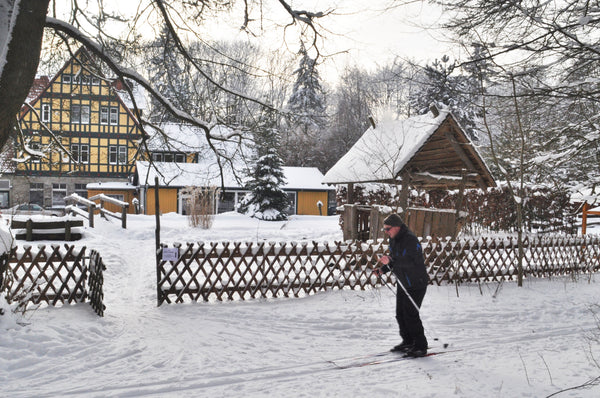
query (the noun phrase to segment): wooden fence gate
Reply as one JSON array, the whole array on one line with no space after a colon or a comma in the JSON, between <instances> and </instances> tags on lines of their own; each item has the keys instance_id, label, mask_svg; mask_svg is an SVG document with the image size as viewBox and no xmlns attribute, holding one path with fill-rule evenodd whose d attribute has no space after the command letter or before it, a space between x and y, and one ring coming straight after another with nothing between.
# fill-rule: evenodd
<instances>
[{"instance_id":1,"label":"wooden fence gate","mask_svg":"<svg viewBox=\"0 0 600 398\"><path fill-rule=\"evenodd\" d=\"M48 248L42 244L35 249L30 246L25 246L21 252L18 247L14 247L8 257L7 268L7 298L10 302L27 295L28 299L24 304L26 308L30 304L36 305L42 303L54 306L89 301L93 309L99 316L103 316L105 307L103 303L103 272L105 268L101 258L97 252L92 250L89 257L85 256L85 246L79 249L65 244L64 247L55 244Z\"/></svg>"}]
</instances>

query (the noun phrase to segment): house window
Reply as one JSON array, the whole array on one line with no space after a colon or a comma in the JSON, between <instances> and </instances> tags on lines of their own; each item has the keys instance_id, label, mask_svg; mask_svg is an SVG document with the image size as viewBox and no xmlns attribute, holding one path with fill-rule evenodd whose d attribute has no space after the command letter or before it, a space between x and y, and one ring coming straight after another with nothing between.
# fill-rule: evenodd
<instances>
[{"instance_id":1,"label":"house window","mask_svg":"<svg viewBox=\"0 0 600 398\"><path fill-rule=\"evenodd\" d=\"M5 208L9 207L9 192L7 191L0 191L0 208Z\"/></svg>"},{"instance_id":2,"label":"house window","mask_svg":"<svg viewBox=\"0 0 600 398\"><path fill-rule=\"evenodd\" d=\"M91 79L92 85L100 85L100 79L97 77L92 77Z\"/></svg>"},{"instance_id":3,"label":"house window","mask_svg":"<svg viewBox=\"0 0 600 398\"><path fill-rule=\"evenodd\" d=\"M89 124L90 120L90 107L88 106L82 106L81 109L81 123L84 124Z\"/></svg>"},{"instance_id":4,"label":"house window","mask_svg":"<svg viewBox=\"0 0 600 398\"><path fill-rule=\"evenodd\" d=\"M176 154L175 157L175 162L180 163L185 163L185 155L183 154Z\"/></svg>"},{"instance_id":5,"label":"house window","mask_svg":"<svg viewBox=\"0 0 600 398\"><path fill-rule=\"evenodd\" d=\"M117 125L118 123L118 108L110 108L110 124L113 125Z\"/></svg>"},{"instance_id":6,"label":"house window","mask_svg":"<svg viewBox=\"0 0 600 398\"><path fill-rule=\"evenodd\" d=\"M44 184L42 183L30 183L29 198L29 202L43 206L44 190Z\"/></svg>"},{"instance_id":7,"label":"house window","mask_svg":"<svg viewBox=\"0 0 600 398\"><path fill-rule=\"evenodd\" d=\"M72 81L72 76L69 74L63 74L62 78L62 82L70 84Z\"/></svg>"},{"instance_id":8,"label":"house window","mask_svg":"<svg viewBox=\"0 0 600 398\"><path fill-rule=\"evenodd\" d=\"M107 194L105 195L112 198L123 202L124 200L124 195L122 194Z\"/></svg>"},{"instance_id":9,"label":"house window","mask_svg":"<svg viewBox=\"0 0 600 398\"><path fill-rule=\"evenodd\" d=\"M117 164L117 153L118 147L116 146L109 146L109 163L112 164Z\"/></svg>"},{"instance_id":10,"label":"house window","mask_svg":"<svg viewBox=\"0 0 600 398\"><path fill-rule=\"evenodd\" d=\"M119 146L118 155L118 163L121 164L127 164L127 147L125 146Z\"/></svg>"},{"instance_id":11,"label":"house window","mask_svg":"<svg viewBox=\"0 0 600 398\"><path fill-rule=\"evenodd\" d=\"M32 163L40 163L41 161L41 156L37 156L37 155L41 150L41 144L38 142L34 141L30 141L28 145L30 150L34 153L31 158ZM36 132L33 133L36 134Z\"/></svg>"},{"instance_id":12,"label":"house window","mask_svg":"<svg viewBox=\"0 0 600 398\"><path fill-rule=\"evenodd\" d=\"M65 198L67 194L66 184L62 183L53 183L52 186L52 206L54 207L65 206Z\"/></svg>"},{"instance_id":13,"label":"house window","mask_svg":"<svg viewBox=\"0 0 600 398\"><path fill-rule=\"evenodd\" d=\"M165 153L164 156L164 161L167 162L173 162L173 154L169 153Z\"/></svg>"},{"instance_id":14,"label":"house window","mask_svg":"<svg viewBox=\"0 0 600 398\"><path fill-rule=\"evenodd\" d=\"M79 105L72 105L71 108L71 123L80 123L81 117L81 106Z\"/></svg>"},{"instance_id":15,"label":"house window","mask_svg":"<svg viewBox=\"0 0 600 398\"><path fill-rule=\"evenodd\" d=\"M89 105L71 105L71 123L78 124L89 124L90 118L90 109Z\"/></svg>"},{"instance_id":16,"label":"house window","mask_svg":"<svg viewBox=\"0 0 600 398\"><path fill-rule=\"evenodd\" d=\"M112 164L121 164L123 165L127 163L127 147L125 146L109 146L109 163Z\"/></svg>"},{"instance_id":17,"label":"house window","mask_svg":"<svg viewBox=\"0 0 600 398\"><path fill-rule=\"evenodd\" d=\"M77 184L76 182L75 186L75 190L74 193L83 198L87 198L88 197L87 192L86 184Z\"/></svg>"},{"instance_id":18,"label":"house window","mask_svg":"<svg viewBox=\"0 0 600 398\"><path fill-rule=\"evenodd\" d=\"M221 213L233 211L235 208L236 192L223 192L219 197L218 201L218 205L217 212Z\"/></svg>"},{"instance_id":19,"label":"house window","mask_svg":"<svg viewBox=\"0 0 600 398\"><path fill-rule=\"evenodd\" d=\"M85 144L72 144L71 147L71 153L74 161L82 163L89 163L89 145Z\"/></svg>"},{"instance_id":20,"label":"house window","mask_svg":"<svg viewBox=\"0 0 600 398\"><path fill-rule=\"evenodd\" d=\"M162 153L152 153L152 160L156 162L162 162L163 160L163 158Z\"/></svg>"},{"instance_id":21,"label":"house window","mask_svg":"<svg viewBox=\"0 0 600 398\"><path fill-rule=\"evenodd\" d=\"M100 123L106 125L108 124L109 120L109 108L107 107L101 107L100 112Z\"/></svg>"},{"instance_id":22,"label":"house window","mask_svg":"<svg viewBox=\"0 0 600 398\"><path fill-rule=\"evenodd\" d=\"M288 215L295 215L296 213L296 193L294 192L286 192L288 199L288 203L289 203L288 207L286 211Z\"/></svg>"},{"instance_id":23,"label":"house window","mask_svg":"<svg viewBox=\"0 0 600 398\"><path fill-rule=\"evenodd\" d=\"M50 104L44 104L42 105L41 118L42 122L50 122L50 118L51 114Z\"/></svg>"}]
</instances>

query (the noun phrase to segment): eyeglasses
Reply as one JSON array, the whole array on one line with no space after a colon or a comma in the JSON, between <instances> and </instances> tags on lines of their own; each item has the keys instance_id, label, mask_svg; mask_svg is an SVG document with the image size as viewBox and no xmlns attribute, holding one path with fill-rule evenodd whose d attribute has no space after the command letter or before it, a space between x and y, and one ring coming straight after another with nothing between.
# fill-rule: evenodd
<instances>
[{"instance_id":1,"label":"eyeglasses","mask_svg":"<svg viewBox=\"0 0 600 398\"><path fill-rule=\"evenodd\" d=\"M382 231L388 232L389 231L394 227L385 227L381 229L383 230Z\"/></svg>"}]
</instances>

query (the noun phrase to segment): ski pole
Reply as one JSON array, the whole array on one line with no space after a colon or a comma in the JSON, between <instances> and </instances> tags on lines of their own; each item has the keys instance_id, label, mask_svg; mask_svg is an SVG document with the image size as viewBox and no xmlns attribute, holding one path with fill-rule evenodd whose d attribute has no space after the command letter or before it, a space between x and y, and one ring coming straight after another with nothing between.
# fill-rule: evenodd
<instances>
[{"instance_id":1,"label":"ski pole","mask_svg":"<svg viewBox=\"0 0 600 398\"><path fill-rule=\"evenodd\" d=\"M404 286L399 279L397 275L393 274L396 276L396 281L398 285L400 285L405 294L406 294L415 308L416 308L417 312L420 312L420 309L412 297L408 292ZM384 285L394 293L394 295L398 295L396 293L383 278L382 275L378 275Z\"/></svg>"}]
</instances>

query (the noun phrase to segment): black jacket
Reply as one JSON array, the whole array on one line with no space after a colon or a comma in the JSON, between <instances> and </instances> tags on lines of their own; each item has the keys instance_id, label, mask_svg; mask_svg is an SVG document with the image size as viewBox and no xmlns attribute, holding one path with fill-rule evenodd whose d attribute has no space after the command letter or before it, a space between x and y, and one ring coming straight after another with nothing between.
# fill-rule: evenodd
<instances>
[{"instance_id":1,"label":"black jacket","mask_svg":"<svg viewBox=\"0 0 600 398\"><path fill-rule=\"evenodd\" d=\"M429 282L429 278L425 264L421 245L417 237L408 229L406 225L402 225L401 229L395 237L389 239L389 249L391 260L389 264L382 267L383 272L393 271L397 278L407 290L415 290L425 288Z\"/></svg>"}]
</instances>

